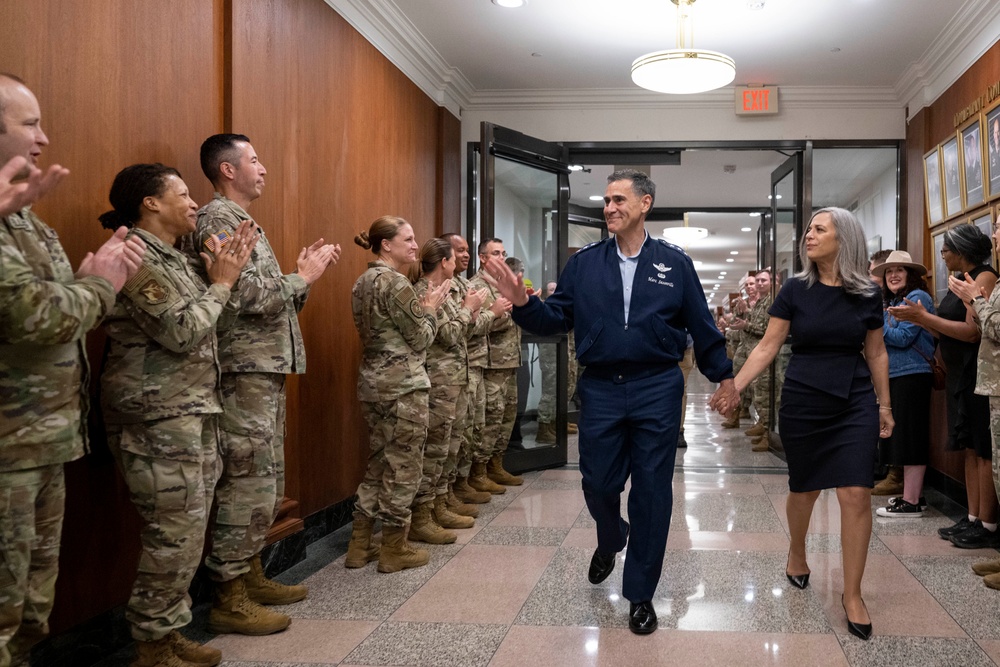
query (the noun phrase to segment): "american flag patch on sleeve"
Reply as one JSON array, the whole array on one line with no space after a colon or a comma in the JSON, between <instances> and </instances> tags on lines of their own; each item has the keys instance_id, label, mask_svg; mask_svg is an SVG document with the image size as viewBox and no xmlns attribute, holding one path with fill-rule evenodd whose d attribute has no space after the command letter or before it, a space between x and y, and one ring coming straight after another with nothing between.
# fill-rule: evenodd
<instances>
[{"instance_id":1,"label":"american flag patch on sleeve","mask_svg":"<svg viewBox=\"0 0 1000 667\"><path fill-rule=\"evenodd\" d=\"M232 234L227 230L224 229L220 231L212 234L204 241L205 247L211 252L217 254L226 244L232 240Z\"/></svg>"}]
</instances>

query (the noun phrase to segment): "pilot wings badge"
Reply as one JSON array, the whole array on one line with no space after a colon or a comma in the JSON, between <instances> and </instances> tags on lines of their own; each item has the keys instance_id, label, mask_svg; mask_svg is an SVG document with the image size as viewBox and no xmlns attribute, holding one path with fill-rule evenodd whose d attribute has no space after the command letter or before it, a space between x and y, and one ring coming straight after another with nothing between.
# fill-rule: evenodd
<instances>
[{"instance_id":1,"label":"pilot wings badge","mask_svg":"<svg viewBox=\"0 0 1000 667\"><path fill-rule=\"evenodd\" d=\"M653 264L653 266L658 272L657 277L661 279L665 278L665 273L672 270L672 267L667 266L662 263Z\"/></svg>"}]
</instances>

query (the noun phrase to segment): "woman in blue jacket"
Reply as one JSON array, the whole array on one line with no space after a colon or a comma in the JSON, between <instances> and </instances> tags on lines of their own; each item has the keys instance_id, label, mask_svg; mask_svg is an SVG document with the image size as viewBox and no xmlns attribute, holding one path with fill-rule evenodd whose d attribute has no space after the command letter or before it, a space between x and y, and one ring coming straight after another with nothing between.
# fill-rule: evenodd
<instances>
[{"instance_id":1,"label":"woman in blue jacket","mask_svg":"<svg viewBox=\"0 0 1000 667\"><path fill-rule=\"evenodd\" d=\"M923 516L923 506L920 499L924 476L929 459L929 422L932 375L931 363L935 349L935 341L930 333L915 323L897 320L887 309L884 315L883 334L889 361L890 397L895 427L891 436L880 441L880 459L889 466L903 466L904 488L903 497L890 499L888 505L877 510L877 516L895 518L918 518ZM884 278L883 293L888 306L893 307L907 302L920 304L931 314L935 310L923 276L927 273L925 267L912 261L908 252L892 251L884 264L873 268L873 273Z\"/></svg>"}]
</instances>

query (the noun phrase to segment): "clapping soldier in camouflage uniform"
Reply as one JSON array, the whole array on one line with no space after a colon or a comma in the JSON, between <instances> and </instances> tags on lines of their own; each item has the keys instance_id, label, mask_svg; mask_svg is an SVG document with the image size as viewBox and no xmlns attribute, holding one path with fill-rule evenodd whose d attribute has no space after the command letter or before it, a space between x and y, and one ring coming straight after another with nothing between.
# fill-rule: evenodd
<instances>
[{"instance_id":1,"label":"clapping soldier in camouflage uniform","mask_svg":"<svg viewBox=\"0 0 1000 667\"><path fill-rule=\"evenodd\" d=\"M494 483L485 475L485 464L478 478L472 478L472 467L475 460L489 460L489 451L477 456L483 449L483 434L485 427L485 387L483 377L488 357L488 343L487 336L495 321L512 308L510 302L502 296L495 300L487 293L484 305L475 321L470 327L467 334L468 380L464 397L460 397L458 415L453 432L462 438L457 467L452 483L455 499L463 503L480 504L488 503L493 493L504 493L505 487ZM453 281L459 282L465 292L475 289L462 274L468 269L470 257L468 243L459 234L446 234L443 238L450 240L456 256L456 269ZM472 511L467 505L464 510L467 514ZM466 406L464 413L461 408L463 400Z\"/></svg>"},{"instance_id":2,"label":"clapping soldier in camouflage uniform","mask_svg":"<svg viewBox=\"0 0 1000 667\"><path fill-rule=\"evenodd\" d=\"M485 296L485 291L463 291L454 279L455 260L451 242L435 237L425 242L420 252L421 275L414 288L419 299L433 286L451 280L450 294L442 305L440 322L436 336L426 353L425 367L430 381L427 436L424 450L422 479L413 504L413 512L409 535L410 540L438 544L453 543L458 537L447 529L471 528L475 523L472 517L454 513L448 506L448 481L456 466L460 439L451 437L459 400L468 382L467 331L477 317Z\"/></svg>"},{"instance_id":3,"label":"clapping soldier in camouflage uniform","mask_svg":"<svg viewBox=\"0 0 1000 667\"><path fill-rule=\"evenodd\" d=\"M424 365L425 355L444 319L440 309L450 291L450 280L430 287L420 299L402 270L416 261L418 246L411 225L401 218L386 215L373 222L368 232L358 235L354 242L378 256L352 287L352 310L363 348L358 381L358 396L369 431L370 451L367 469L357 491L352 535L345 561L346 568L360 567L378 558L378 572L392 572L427 564L429 556L425 550L413 548L406 539L406 530L410 522L412 504L421 481L423 450L427 433L429 380ZM374 519L382 520L382 549L371 543Z\"/></svg>"},{"instance_id":4,"label":"clapping soldier in camouflage uniform","mask_svg":"<svg viewBox=\"0 0 1000 667\"><path fill-rule=\"evenodd\" d=\"M192 620L188 589L202 556L206 529L219 467L217 417L222 410L218 381L220 369L217 355L216 324L228 302L227 316L235 316L237 301L229 296L259 237L250 222L244 222L213 260L203 253L210 288L188 264L186 255L174 248L179 238L195 231L197 207L178 171L160 164L135 164L120 171L108 196L114 209L100 216L101 224L109 229L124 225L146 243L147 251L140 271L126 284L104 326L108 336L107 356L101 378L102 406L108 429L108 441L143 523L138 571L125 614L139 654L132 667L183 667L188 664L217 665L222 653L187 640L177 631Z\"/></svg>"},{"instance_id":5,"label":"clapping soldier in camouflage uniform","mask_svg":"<svg viewBox=\"0 0 1000 667\"><path fill-rule=\"evenodd\" d=\"M34 165L49 141L41 127L41 115L36 97L19 79L0 73L0 183L0 558L4 564L0 587L0 666L26 663L31 646L48 635L48 619L53 606L65 496L63 464L84 455L89 371L84 348L84 336L114 307L115 295L141 264L144 247L140 240L125 240L127 230L122 228L94 254L87 254L75 275L55 232L32 212L28 206L69 173L55 164L43 173Z\"/></svg>"},{"instance_id":6,"label":"clapping soldier in camouflage uniform","mask_svg":"<svg viewBox=\"0 0 1000 667\"><path fill-rule=\"evenodd\" d=\"M772 303L770 269L762 269L755 274L755 290L758 296L748 315L743 332L747 355L759 344L763 337L770 319L768 311ZM766 452L769 448L769 433L772 422L770 408L771 375L769 370L765 370L751 383L752 401L758 416L758 421L744 432L752 438L752 452Z\"/></svg>"},{"instance_id":7,"label":"clapping soldier in camouflage uniform","mask_svg":"<svg viewBox=\"0 0 1000 667\"><path fill-rule=\"evenodd\" d=\"M322 238L299 253L296 272L284 275L266 236L262 235L239 279L239 315L231 326L219 329L219 359L222 369L223 416L219 419L223 469L215 491L216 515L212 529L212 549L205 563L217 585L215 603L209 618L209 630L217 633L268 634L288 627L289 617L260 606L266 604L287 604L303 599L307 593L305 586L286 586L265 578L259 554L284 497L285 374L306 372L305 350L296 314L304 305L310 287L339 256L341 246L325 244ZM222 133L208 138L201 147L201 167L216 191L213 200L199 210L197 230L186 249L195 263L200 265L199 253L222 247L244 221L253 221L245 209L262 194L266 172L247 136Z\"/></svg>"},{"instance_id":8,"label":"clapping soldier in camouflage uniform","mask_svg":"<svg viewBox=\"0 0 1000 667\"><path fill-rule=\"evenodd\" d=\"M487 353L484 380L486 400L482 449L475 454L469 484L477 490L500 494L505 492L505 486L522 485L523 479L506 471L502 465L516 415L517 386L516 373L521 364L520 331L513 321L508 311L494 319L491 330L487 337ZM502 240L494 238L481 241L478 251L480 262L480 269L471 281L473 289L488 289L489 293L485 305L488 309L502 295L498 292L493 281L482 268L490 257L507 258Z\"/></svg>"}]
</instances>

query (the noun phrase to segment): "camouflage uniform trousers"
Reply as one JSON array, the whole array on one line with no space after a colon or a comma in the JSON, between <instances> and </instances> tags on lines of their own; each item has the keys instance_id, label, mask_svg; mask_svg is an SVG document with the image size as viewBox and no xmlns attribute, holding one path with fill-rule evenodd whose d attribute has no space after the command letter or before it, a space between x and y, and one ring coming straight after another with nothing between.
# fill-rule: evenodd
<instances>
[{"instance_id":1,"label":"camouflage uniform trousers","mask_svg":"<svg viewBox=\"0 0 1000 667\"><path fill-rule=\"evenodd\" d=\"M459 460L457 477L469 477L472 461L484 462L490 458L490 451L484 451L485 445L484 437L485 425L485 410L486 398L484 377L485 368L469 366L469 381L466 389L467 393L468 408L466 417L467 421L464 434L465 446L465 455Z\"/></svg>"},{"instance_id":2,"label":"camouflage uniform trousers","mask_svg":"<svg viewBox=\"0 0 1000 667\"><path fill-rule=\"evenodd\" d=\"M758 418L763 424L773 430L774 424L771 418L770 403L770 394L772 382L772 377L771 366L769 366L755 378L751 384L752 396L752 402L757 412Z\"/></svg>"},{"instance_id":3,"label":"camouflage uniform trousers","mask_svg":"<svg viewBox=\"0 0 1000 667\"><path fill-rule=\"evenodd\" d=\"M748 355L747 347L741 343L737 349L733 361L733 369L734 377L737 375L747 359ZM752 391L742 391L740 409L748 409L751 402L752 395Z\"/></svg>"},{"instance_id":4,"label":"camouflage uniform trousers","mask_svg":"<svg viewBox=\"0 0 1000 667\"><path fill-rule=\"evenodd\" d=\"M992 471L994 484L996 493L1000 496L1000 396L991 396L989 398L990 422L990 428L992 439Z\"/></svg>"},{"instance_id":5,"label":"camouflage uniform trousers","mask_svg":"<svg viewBox=\"0 0 1000 667\"><path fill-rule=\"evenodd\" d=\"M220 385L223 398L223 413L219 418L222 472L215 490L216 516L211 528L212 548L204 563L215 581L230 581L248 572L250 559L264 548L267 534L283 499L284 481L285 375L274 373L223 373Z\"/></svg>"},{"instance_id":6,"label":"camouflage uniform trousers","mask_svg":"<svg viewBox=\"0 0 1000 667\"><path fill-rule=\"evenodd\" d=\"M458 475L461 462L468 459L467 445L465 436L466 426L469 420L469 404L468 385L460 385L455 407L455 419L452 425L449 442L448 455L446 459L438 482L436 494L443 495L447 493L449 486L455 482Z\"/></svg>"},{"instance_id":7,"label":"camouflage uniform trousers","mask_svg":"<svg viewBox=\"0 0 1000 667\"><path fill-rule=\"evenodd\" d=\"M48 620L53 606L66 492L62 463L22 470L0 472L0 552L4 567L0 567L0 665L7 667L11 662L11 653L24 658L32 645L44 638L49 632Z\"/></svg>"},{"instance_id":8,"label":"camouflage uniform trousers","mask_svg":"<svg viewBox=\"0 0 1000 667\"><path fill-rule=\"evenodd\" d=\"M476 461L481 462L488 461L493 455L502 454L506 451L517 415L517 368L513 369L485 369L484 374L485 393L486 397L485 426L483 434L483 446Z\"/></svg>"},{"instance_id":9,"label":"camouflage uniform trousers","mask_svg":"<svg viewBox=\"0 0 1000 667\"><path fill-rule=\"evenodd\" d=\"M556 344L538 344L538 356L541 375L541 393L537 407L538 423L554 424L556 416L557 362ZM570 392L566 396L573 396Z\"/></svg>"},{"instance_id":10,"label":"camouflage uniform trousers","mask_svg":"<svg viewBox=\"0 0 1000 667\"><path fill-rule=\"evenodd\" d=\"M687 404L687 386L690 373L694 365L694 353L693 348L689 347L685 351L681 360L678 364L682 372L683 382L683 393L680 426L681 431L684 427Z\"/></svg>"},{"instance_id":11,"label":"camouflage uniform trousers","mask_svg":"<svg viewBox=\"0 0 1000 667\"><path fill-rule=\"evenodd\" d=\"M451 452L451 434L456 415L457 404L463 385L432 385L428 395L428 412L426 441L423 453L422 476L414 502L414 507L434 500L437 495L444 468L448 459L456 454Z\"/></svg>"},{"instance_id":12,"label":"camouflage uniform trousers","mask_svg":"<svg viewBox=\"0 0 1000 667\"><path fill-rule=\"evenodd\" d=\"M367 468L357 491L356 510L387 525L402 527L409 524L412 505L421 481L423 450L427 432L429 391L418 390L404 395L395 400L375 402L361 402L361 412L369 428L370 450Z\"/></svg>"},{"instance_id":13,"label":"camouflage uniform trousers","mask_svg":"<svg viewBox=\"0 0 1000 667\"><path fill-rule=\"evenodd\" d=\"M138 641L155 641L190 623L192 617L189 587L202 557L208 520L221 464L218 452L219 438L216 415L187 415L178 417L109 428L108 442L130 491L130 498L143 522L140 536L142 549L137 573L125 614L133 638ZM184 460L157 454L158 450L184 448Z\"/></svg>"}]
</instances>

